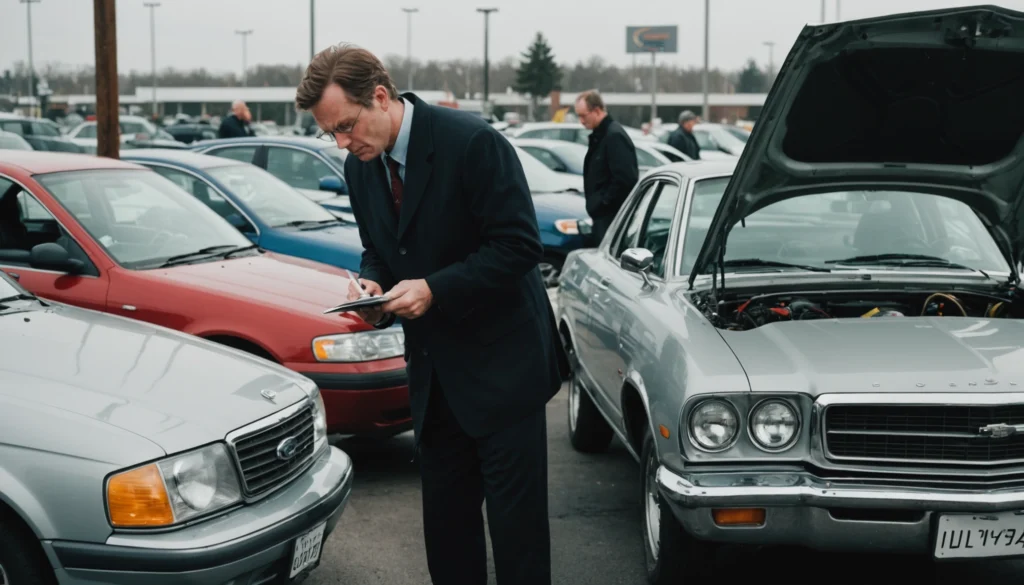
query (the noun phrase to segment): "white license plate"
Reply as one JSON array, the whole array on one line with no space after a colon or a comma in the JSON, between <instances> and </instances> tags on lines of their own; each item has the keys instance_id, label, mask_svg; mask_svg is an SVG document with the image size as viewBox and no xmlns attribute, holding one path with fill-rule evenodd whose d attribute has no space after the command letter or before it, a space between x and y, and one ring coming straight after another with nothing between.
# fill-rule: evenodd
<instances>
[{"instance_id":1,"label":"white license plate","mask_svg":"<svg viewBox=\"0 0 1024 585\"><path fill-rule=\"evenodd\" d=\"M934 551L935 558L976 558L1024 555L1024 512L1002 512L989 514L969 514L941 515L939 519Z\"/></svg>"},{"instance_id":2,"label":"white license plate","mask_svg":"<svg viewBox=\"0 0 1024 585\"><path fill-rule=\"evenodd\" d=\"M289 578L292 578L310 566L316 563L320 555L324 532L327 523L323 523L298 538L295 542L294 550Z\"/></svg>"}]
</instances>

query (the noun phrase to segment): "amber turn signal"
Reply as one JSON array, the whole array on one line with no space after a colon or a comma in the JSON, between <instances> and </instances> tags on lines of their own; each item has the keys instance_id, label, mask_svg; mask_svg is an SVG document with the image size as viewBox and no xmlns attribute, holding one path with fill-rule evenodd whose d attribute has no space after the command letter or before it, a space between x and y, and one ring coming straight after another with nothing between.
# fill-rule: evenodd
<instances>
[{"instance_id":1,"label":"amber turn signal","mask_svg":"<svg viewBox=\"0 0 1024 585\"><path fill-rule=\"evenodd\" d=\"M111 524L116 527L152 527L170 525L175 521L171 505L161 473L157 465L152 464L116 475L110 478L107 485L107 500Z\"/></svg>"},{"instance_id":2,"label":"amber turn signal","mask_svg":"<svg viewBox=\"0 0 1024 585\"><path fill-rule=\"evenodd\" d=\"M670 438L670 430L664 425L659 425L659 430L662 437L666 439Z\"/></svg>"},{"instance_id":3,"label":"amber turn signal","mask_svg":"<svg viewBox=\"0 0 1024 585\"><path fill-rule=\"evenodd\" d=\"M720 526L759 526L764 524L765 518L765 509L761 508L755 509L714 509L712 512L715 523Z\"/></svg>"}]
</instances>

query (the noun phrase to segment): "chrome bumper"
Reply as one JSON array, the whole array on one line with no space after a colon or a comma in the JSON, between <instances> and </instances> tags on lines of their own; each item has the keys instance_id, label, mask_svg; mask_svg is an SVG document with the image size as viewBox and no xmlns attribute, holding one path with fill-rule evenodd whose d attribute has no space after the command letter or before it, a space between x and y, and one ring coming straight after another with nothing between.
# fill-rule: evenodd
<instances>
[{"instance_id":1,"label":"chrome bumper","mask_svg":"<svg viewBox=\"0 0 1024 585\"><path fill-rule=\"evenodd\" d=\"M805 473L676 473L662 466L657 475L660 491L685 529L696 538L721 542L798 545L824 550L867 551L889 550L893 552L930 553L932 542L932 524L936 513L962 513L1024 510L1024 488L986 491L940 490L907 487L835 485ZM752 508L765 508L765 522L759 526L721 526L715 523L711 511L717 508ZM858 510L856 515L839 515L839 510ZM917 512L899 516L886 513Z\"/></svg>"}]
</instances>

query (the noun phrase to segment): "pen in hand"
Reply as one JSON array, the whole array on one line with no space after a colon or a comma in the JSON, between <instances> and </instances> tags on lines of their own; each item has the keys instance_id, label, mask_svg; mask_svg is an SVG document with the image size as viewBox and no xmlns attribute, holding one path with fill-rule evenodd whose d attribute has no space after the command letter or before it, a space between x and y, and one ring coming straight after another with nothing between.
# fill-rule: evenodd
<instances>
[{"instance_id":1,"label":"pen in hand","mask_svg":"<svg viewBox=\"0 0 1024 585\"><path fill-rule=\"evenodd\" d=\"M365 288L353 275L350 271L346 269L346 273L347 273L350 280L356 286L356 290L359 291L360 298L367 298L371 296L365 289Z\"/></svg>"}]
</instances>

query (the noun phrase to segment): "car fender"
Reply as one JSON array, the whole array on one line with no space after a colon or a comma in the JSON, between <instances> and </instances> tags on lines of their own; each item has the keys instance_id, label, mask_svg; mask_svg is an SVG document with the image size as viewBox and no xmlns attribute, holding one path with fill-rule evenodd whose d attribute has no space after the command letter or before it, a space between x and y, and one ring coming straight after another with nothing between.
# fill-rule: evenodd
<instances>
[{"instance_id":1,"label":"car fender","mask_svg":"<svg viewBox=\"0 0 1024 585\"><path fill-rule=\"evenodd\" d=\"M53 535L57 532L54 523L41 503L25 485L6 468L0 460L0 500L10 508L23 520L40 540L47 537L44 535Z\"/></svg>"}]
</instances>

